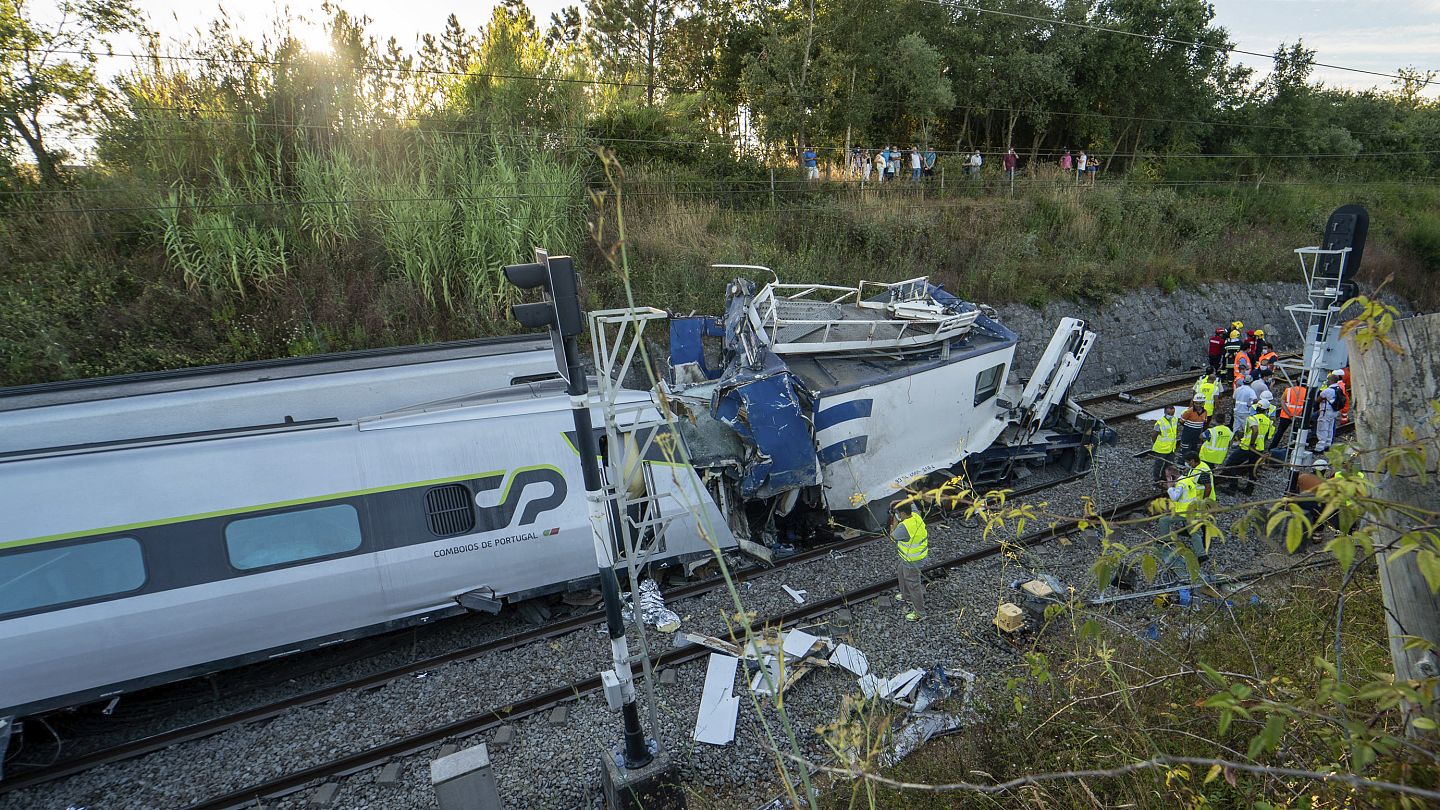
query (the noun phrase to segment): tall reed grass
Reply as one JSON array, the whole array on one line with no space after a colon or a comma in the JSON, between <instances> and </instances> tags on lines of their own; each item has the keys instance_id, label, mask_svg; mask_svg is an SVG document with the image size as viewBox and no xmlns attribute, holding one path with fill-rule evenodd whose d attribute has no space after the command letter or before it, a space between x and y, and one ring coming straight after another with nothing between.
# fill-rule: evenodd
<instances>
[{"instance_id":1,"label":"tall reed grass","mask_svg":"<svg viewBox=\"0 0 1440 810\"><path fill-rule=\"evenodd\" d=\"M179 178L158 206L166 257L189 285L221 293L241 293L272 284L298 264L339 263L345 256L378 253L388 273L412 286L427 303L454 311L470 307L480 317L500 317L514 295L499 273L502 265L526 258L536 246L558 251L575 249L583 220L583 171L577 154L478 135L413 133L388 140L357 134L322 145L301 143L288 150L253 138L243 159L226 163L216 158L207 172L177 171ZM341 274L343 267L323 268Z\"/></svg>"}]
</instances>

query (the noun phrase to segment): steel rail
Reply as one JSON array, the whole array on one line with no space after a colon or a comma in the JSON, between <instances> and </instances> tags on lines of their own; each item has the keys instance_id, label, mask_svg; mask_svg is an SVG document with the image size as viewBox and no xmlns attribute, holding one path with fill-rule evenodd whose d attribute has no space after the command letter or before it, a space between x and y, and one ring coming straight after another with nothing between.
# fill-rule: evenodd
<instances>
[{"instance_id":1,"label":"steel rail","mask_svg":"<svg viewBox=\"0 0 1440 810\"><path fill-rule=\"evenodd\" d=\"M321 703L345 694L379 688L393 681L453 663L469 661L486 655L497 654L589 627L603 620L602 612L592 611L475 645L468 646L312 690L266 704L204 720L65 759L43 767L25 769L0 781L0 795L34 787L83 772L89 769L132 759L179 744L209 737L240 726L272 719L287 711ZM744 582L782 568L859 547L874 538L861 536L809 549L777 560L772 565L745 569L731 575L736 582ZM1141 393L1168 388L1189 377L1175 376L1127 389L1080 400L1084 407L1117 399L1123 393ZM666 598L673 600L699 596L718 588L724 580L715 579L667 590ZM1009 493L1011 499L1024 497L1072 482L1090 473L1074 474ZM1123 421L1149 409L1143 409L1130 414L1104 417L1111 421Z\"/></svg>"},{"instance_id":2,"label":"steel rail","mask_svg":"<svg viewBox=\"0 0 1440 810\"><path fill-rule=\"evenodd\" d=\"M576 700L601 688L601 678L596 675L386 743L190 805L186 810L226 810L244 807L298 791L315 782L348 775L378 766L393 758L408 755L439 744L448 739L470 736L550 709L560 704ZM881 596L894 588L894 578L886 578L837 596L804 605L757 623L764 626L785 627ZM927 566L923 570L927 573L937 573L996 555L1006 548L1035 546L1082 530L1080 520L1071 520L1029 533L1011 543L989 545ZM707 647L696 645L682 649L667 651L656 658L655 667L674 666L699 660L712 652ZM1101 517L1112 519L1144 509L1152 502L1153 495L1126 502L1102 511Z\"/></svg>"},{"instance_id":3,"label":"steel rail","mask_svg":"<svg viewBox=\"0 0 1440 810\"><path fill-rule=\"evenodd\" d=\"M24 771L0 783L0 795L36 786L79 773L92 768L128 760L178 744L212 736L242 725L268 720L290 710L324 702L344 694L382 687L390 682L449 664L505 652L592 626L605 619L601 611L590 611L496 639L434 655L384 670L315 689L277 701L187 725L63 760L47 767ZM731 574L735 582L745 582L787 567L856 548L873 540L874 536L862 535L815 547L777 560L771 565L744 569ZM705 581L669 589L665 596L671 601L703 595L723 586L723 578L712 578ZM1023 497L1077 480L1089 473L1078 473L1011 493L1010 498Z\"/></svg>"}]
</instances>

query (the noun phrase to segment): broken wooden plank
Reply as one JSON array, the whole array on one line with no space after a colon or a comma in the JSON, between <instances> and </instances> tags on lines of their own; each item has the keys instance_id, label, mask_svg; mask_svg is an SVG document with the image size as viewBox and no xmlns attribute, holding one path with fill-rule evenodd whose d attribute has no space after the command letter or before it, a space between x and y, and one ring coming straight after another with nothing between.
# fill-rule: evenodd
<instances>
[{"instance_id":1,"label":"broken wooden plank","mask_svg":"<svg viewBox=\"0 0 1440 810\"><path fill-rule=\"evenodd\" d=\"M803 663L787 668L785 677L781 687L782 694L790 688L804 676L814 669L818 662L814 659L810 659Z\"/></svg>"},{"instance_id":2,"label":"broken wooden plank","mask_svg":"<svg viewBox=\"0 0 1440 810\"><path fill-rule=\"evenodd\" d=\"M715 637L692 633L685 633L682 637L685 641L705 647L730 656L739 658L745 656L739 646Z\"/></svg>"}]
</instances>

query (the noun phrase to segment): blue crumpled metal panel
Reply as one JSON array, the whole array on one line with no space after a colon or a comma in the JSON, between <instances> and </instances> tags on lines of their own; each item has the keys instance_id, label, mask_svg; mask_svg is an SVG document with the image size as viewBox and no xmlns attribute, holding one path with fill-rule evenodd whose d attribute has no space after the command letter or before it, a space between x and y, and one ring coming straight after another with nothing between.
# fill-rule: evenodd
<instances>
[{"instance_id":1,"label":"blue crumpled metal panel","mask_svg":"<svg viewBox=\"0 0 1440 810\"><path fill-rule=\"evenodd\" d=\"M670 363L672 367L695 362L707 379L714 380L719 376L719 370L712 370L707 366L704 353L703 337L724 337L725 330L718 318L706 316L694 316L692 317L674 317L669 320L670 332Z\"/></svg>"},{"instance_id":2,"label":"blue crumpled metal panel","mask_svg":"<svg viewBox=\"0 0 1440 810\"><path fill-rule=\"evenodd\" d=\"M716 418L736 431L747 449L747 457L742 460L741 495L747 498L770 497L794 488L815 485L820 482L821 472L815 448L807 395L801 383L788 369L782 359L767 349L762 349L756 367L743 367L733 362L723 373L712 402L712 411Z\"/></svg>"}]
</instances>

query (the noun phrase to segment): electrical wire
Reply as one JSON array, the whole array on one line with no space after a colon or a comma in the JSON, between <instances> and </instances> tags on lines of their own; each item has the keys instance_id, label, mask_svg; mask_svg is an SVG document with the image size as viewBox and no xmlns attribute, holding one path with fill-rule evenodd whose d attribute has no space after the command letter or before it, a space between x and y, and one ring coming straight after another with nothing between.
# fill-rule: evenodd
<instances>
[{"instance_id":1,"label":"electrical wire","mask_svg":"<svg viewBox=\"0 0 1440 810\"><path fill-rule=\"evenodd\" d=\"M1287 125L1253 124L1195 119L1121 115L1095 112L1047 110L966 105L951 109L984 113L997 112L1079 118L1096 118L1141 122L1272 130L1292 132L1297 128ZM344 129L346 125L257 120L225 121L175 115L162 120L206 126L234 126L325 131L333 133ZM434 119L420 116L387 116L373 131L393 130L404 132L422 132L428 134L463 135L476 134L476 129L440 129L429 127L410 129L395 123L401 121L424 122ZM147 106L130 108L142 112L160 111L193 114L202 113L221 115L255 115L239 111L194 107ZM678 141L670 139L621 139L595 135L590 139L640 143L719 146L732 146L720 141ZM544 135L552 135L557 132L591 132L589 127L553 126L542 129L517 129ZM1374 131L1346 130L1351 135L1393 137L1399 133ZM75 140L99 140L105 136L80 134ZM191 140L183 136L152 137L151 140ZM819 147L827 149L838 149L843 147Z\"/></svg>"},{"instance_id":2,"label":"electrical wire","mask_svg":"<svg viewBox=\"0 0 1440 810\"><path fill-rule=\"evenodd\" d=\"M758 213L809 213L819 215L844 213L841 202L863 203L861 188L851 185L833 189L817 188L807 192L807 196L828 195L829 210L813 205L783 207L766 206L740 210ZM531 216L497 212L477 213L461 210L447 217L386 219L374 216L380 225L427 224L449 224L460 226L473 222L509 222L535 218ZM1277 181L1266 186L1342 188L1395 187L1428 187L1438 178L1424 178L1428 182L1370 181L1337 183L1324 181ZM898 179L882 185L882 190L870 192L885 197L939 195L967 188L964 181L955 189L942 189ZM622 188L622 196L627 199L652 197L705 196L712 200L724 196L752 198L772 193L768 188L728 192L627 192ZM291 223L238 222L230 225L201 227L185 225L177 226L182 235L247 229L292 231ZM1248 181L1229 180L1225 181L1164 181L1136 183L1138 187L1200 188L1205 187L1251 187ZM1058 180L1036 179L1016 182L1016 187L1023 189L1084 189L1095 187L1063 178ZM311 201L261 201L251 207L359 204L368 200ZM927 204L927 208L973 207L978 198L968 195L948 202L936 200ZM161 229L117 231L102 227L96 229L108 236L155 236ZM71 209L62 211L32 211L31 214L84 214L98 212L85 209ZM1004 202L998 195L988 195L978 200ZM448 202L450 198L424 198L431 202ZM891 183L900 183L900 188L883 188ZM252 204L227 205L218 207L245 207ZM538 215L544 219L562 211ZM201 205L196 210L205 211L207 206ZM581 202L580 196L575 194L575 202ZM546 200L556 195L545 195Z\"/></svg>"},{"instance_id":3,"label":"electrical wire","mask_svg":"<svg viewBox=\"0 0 1440 810\"><path fill-rule=\"evenodd\" d=\"M1222 46L1158 35L1147 34L1057 18L1047 18L990 8L954 0L917 0L948 9L960 9L1052 25L1069 27L1200 49L1247 55L1279 61L1276 55L1228 46ZM454 71L441 69L375 65L371 66L350 66L354 69L388 73L473 77L570 83L598 86L629 87L666 90L673 92L694 92L694 88L649 83L553 76L549 77L491 72ZM41 55L62 55L193 62L242 64L275 67L291 67L302 63L271 59L199 56L108 51L100 52L58 48L34 49L22 46L0 46L0 50ZM1308 63L1314 66L1396 80L1407 80L1402 75L1316 61ZM1440 80L1418 79L1421 86L1440 83Z\"/></svg>"},{"instance_id":4,"label":"electrical wire","mask_svg":"<svg viewBox=\"0 0 1440 810\"><path fill-rule=\"evenodd\" d=\"M201 201L163 205L53 209L36 209L28 212L41 215L87 215L121 213L139 213L192 210L197 212L282 207L326 207L412 203L478 203L507 201L584 199L578 189L574 193L551 194L497 194L476 196L451 194L442 196L276 200L261 200L215 203ZM762 195L774 192L769 188L718 190L686 190L673 188L661 191L624 191L626 198L705 196L715 198L729 196ZM1233 185L1244 180L1204 181L1157 181L1144 184L1153 187L1186 187L1216 185ZM1024 179L1016 182L1023 188L1068 186L1072 183L1068 178L1059 180L1039 179ZM890 183L908 184L889 193L908 193L928 190L898 177ZM812 189L812 194L835 194L855 191L854 187L822 188ZM1348 183L1349 186L1372 185L1415 185L1396 181L1379 181L1375 183ZM1271 186L1300 185L1334 185L1322 182L1295 183L1276 181ZM795 185L814 181L789 181ZM586 191L602 191L604 188L591 188Z\"/></svg>"},{"instance_id":5,"label":"electrical wire","mask_svg":"<svg viewBox=\"0 0 1440 810\"><path fill-rule=\"evenodd\" d=\"M1146 34L1056 18L1046 18L989 8L953 0L916 0L947 8L958 8L986 14L1022 19L1041 23L1115 34L1156 42L1156 41L1202 49L1241 54L1279 61L1277 55L1241 49L1233 46L1220 46L1159 35ZM1440 83L1440 80L1420 79L1371 70L1315 61L1311 60L1307 63L1313 66L1404 81L1411 80L1422 86Z\"/></svg>"}]
</instances>

